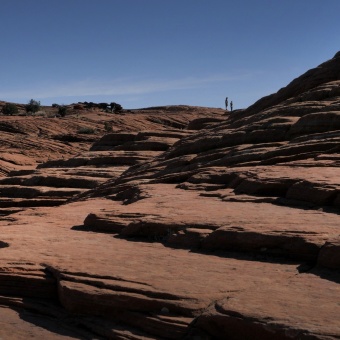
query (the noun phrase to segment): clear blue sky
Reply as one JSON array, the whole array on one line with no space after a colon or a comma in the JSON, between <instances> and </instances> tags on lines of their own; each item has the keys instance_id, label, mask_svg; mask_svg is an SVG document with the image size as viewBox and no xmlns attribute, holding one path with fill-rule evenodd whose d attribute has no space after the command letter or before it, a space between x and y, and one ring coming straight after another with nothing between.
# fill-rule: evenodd
<instances>
[{"instance_id":1,"label":"clear blue sky","mask_svg":"<svg viewBox=\"0 0 340 340\"><path fill-rule=\"evenodd\" d=\"M45 106L53 103L66 104L80 101L109 102L114 101L119 103L125 108L138 108L150 106L183 104L212 107L223 107L226 95L234 102L234 108L245 108L264 96L275 92L306 71L333 57L340 48L340 0L129 0L1 0L0 43L0 100L22 103L26 103L32 98L40 101Z\"/></svg>"}]
</instances>

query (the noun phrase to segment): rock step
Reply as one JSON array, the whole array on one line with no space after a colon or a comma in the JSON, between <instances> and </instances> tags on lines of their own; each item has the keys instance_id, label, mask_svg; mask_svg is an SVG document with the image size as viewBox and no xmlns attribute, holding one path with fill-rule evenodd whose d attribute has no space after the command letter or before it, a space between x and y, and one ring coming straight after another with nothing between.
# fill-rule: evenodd
<instances>
[{"instance_id":1,"label":"rock step","mask_svg":"<svg viewBox=\"0 0 340 340\"><path fill-rule=\"evenodd\" d=\"M29 178L29 175L36 175L47 176L51 175L56 176L72 176L104 178L112 178L112 176L119 175L129 167L125 166L108 166L100 168L93 166L85 167L87 166L79 166L81 167L71 168L68 167L64 168L60 167L56 168L42 168L30 170L26 170L14 171L10 172L7 178L14 177L24 177ZM0 180L0 183L6 179L4 178Z\"/></svg>"},{"instance_id":2,"label":"rock step","mask_svg":"<svg viewBox=\"0 0 340 340\"><path fill-rule=\"evenodd\" d=\"M153 151L165 151L176 142L180 139L188 135L188 132L176 131L169 131L145 131L138 133L112 133L104 135L99 141L95 142L91 148L91 151L120 150L124 150L128 151L135 150L146 151L144 150Z\"/></svg>"},{"instance_id":3,"label":"rock step","mask_svg":"<svg viewBox=\"0 0 340 340\"><path fill-rule=\"evenodd\" d=\"M59 297L61 302L65 308L72 312L82 313L86 310L92 313L94 312L98 314L106 313L111 314L117 317L117 312L123 309L124 304L129 305L129 312L139 312L155 314L159 314L166 309L170 315L175 315L188 317L193 316L199 308L200 304L194 298L177 296L166 292L153 290L143 285L132 285L127 282L112 281L113 286L109 285L106 279L98 279L90 278L83 280L77 277L77 281L70 281L63 279L59 279L58 285ZM93 306L90 308L86 307Z\"/></svg>"},{"instance_id":4,"label":"rock step","mask_svg":"<svg viewBox=\"0 0 340 340\"><path fill-rule=\"evenodd\" d=\"M113 166L130 166L142 163L160 154L162 151L133 152L135 151L99 151L95 152L89 152L80 156L72 158L65 160L57 160L49 161L45 163L39 165L38 168L67 167L74 168L82 166L96 166L100 167Z\"/></svg>"},{"instance_id":5,"label":"rock step","mask_svg":"<svg viewBox=\"0 0 340 340\"><path fill-rule=\"evenodd\" d=\"M49 197L43 198L39 198L35 197L35 198L26 199L18 198L0 198L0 208L6 208L7 210L10 208L18 208L39 207L44 206L48 207L61 205L65 203L67 200L66 198L53 198Z\"/></svg>"},{"instance_id":6,"label":"rock step","mask_svg":"<svg viewBox=\"0 0 340 340\"><path fill-rule=\"evenodd\" d=\"M9 310L13 308L19 314L14 314L11 318L13 326L7 325L7 331L6 335L9 334L8 328L13 328L14 333L16 327L22 327L20 315L24 314L37 319L45 318L49 320L49 323L53 325L52 330L56 328L60 331L63 330L63 334L75 339L103 339L146 340L155 338L146 333L123 324L121 325L115 322L93 316L87 317L77 315L73 315L69 313L59 305L56 300L27 297L0 296L0 314L1 316L1 308L6 309L5 314L8 317ZM0 327L0 336L2 336L1 329ZM36 333L33 334L38 337Z\"/></svg>"},{"instance_id":7,"label":"rock step","mask_svg":"<svg viewBox=\"0 0 340 340\"><path fill-rule=\"evenodd\" d=\"M54 168L48 169L48 174L52 171L57 175L64 175L76 177L77 176L91 177L107 179L115 178L128 169L128 166L116 166L94 167L90 167L82 166L84 167L70 168ZM47 170L47 168L45 169L36 170L39 175L40 171Z\"/></svg>"},{"instance_id":8,"label":"rock step","mask_svg":"<svg viewBox=\"0 0 340 340\"><path fill-rule=\"evenodd\" d=\"M178 139L170 138L165 139L161 138L153 138L152 140L142 141L137 141L129 143L123 144L125 145L115 147L114 150L138 151L165 151L169 149Z\"/></svg>"},{"instance_id":9,"label":"rock step","mask_svg":"<svg viewBox=\"0 0 340 340\"><path fill-rule=\"evenodd\" d=\"M3 216L4 216L10 215L21 211L24 209L18 208L13 208L10 207L6 208L0 208L0 217Z\"/></svg>"},{"instance_id":10,"label":"rock step","mask_svg":"<svg viewBox=\"0 0 340 340\"><path fill-rule=\"evenodd\" d=\"M122 322L124 322L133 327L139 329L148 334L159 336L163 339L181 339L187 334L189 326L194 318L179 316L166 315L158 314L149 315L142 313L128 313L124 315L123 311L124 318L122 318ZM164 309L166 314L166 309Z\"/></svg>"},{"instance_id":11,"label":"rock step","mask_svg":"<svg viewBox=\"0 0 340 340\"><path fill-rule=\"evenodd\" d=\"M75 177L58 175L60 176L50 175L38 175L34 174L30 176L26 176L8 177L0 180L0 185L16 185L32 187L33 186L45 186L59 188L79 188L90 189L95 187L99 184L105 182L107 178L98 177L100 178L80 176Z\"/></svg>"},{"instance_id":12,"label":"rock step","mask_svg":"<svg viewBox=\"0 0 340 340\"><path fill-rule=\"evenodd\" d=\"M47 197L54 198L68 198L86 191L85 189L75 188L65 188L49 187L41 186L31 187L16 185L2 185L0 188L0 197L11 198L43 198Z\"/></svg>"},{"instance_id":13,"label":"rock step","mask_svg":"<svg viewBox=\"0 0 340 340\"><path fill-rule=\"evenodd\" d=\"M20 297L42 298L57 299L57 282L55 278L44 270L44 268L38 265L32 264L23 264L17 263L5 268L0 268L0 295Z\"/></svg>"},{"instance_id":14,"label":"rock step","mask_svg":"<svg viewBox=\"0 0 340 340\"><path fill-rule=\"evenodd\" d=\"M177 248L196 250L198 249L209 252L214 251L234 251L246 253L258 254L261 256L277 256L297 260L304 260L316 262L321 248L325 243L323 232L318 235L313 231L286 230L279 233L267 228L259 227L258 229L245 226L236 226L222 227L196 224L190 223L189 225L181 224L147 221L125 219L118 216L99 215L89 214L84 221L84 230L88 230L107 233L115 233L124 238L139 238L163 243L164 245ZM335 230L332 231L334 235Z\"/></svg>"},{"instance_id":15,"label":"rock step","mask_svg":"<svg viewBox=\"0 0 340 340\"><path fill-rule=\"evenodd\" d=\"M144 333L165 339L178 339L183 338L186 334L190 325L194 318L194 314L199 308L193 299L187 297L183 299L179 296L170 296L167 292L151 291L151 287L145 287L144 285L105 279L67 275L61 274L58 280L58 289L60 302L67 311L72 313L81 314L88 313L102 316L111 320L117 321ZM75 281L67 281L72 278Z\"/></svg>"},{"instance_id":16,"label":"rock step","mask_svg":"<svg viewBox=\"0 0 340 340\"><path fill-rule=\"evenodd\" d=\"M141 339L179 339L185 336L194 318L193 313L201 308L201 303L196 304L196 298L183 297L169 293L156 290L151 285L110 277L93 277L89 275L78 273L63 273L51 267L46 268L33 263L19 261L3 265L0 269L0 304L26 310L58 320L62 320L62 324L72 326L74 320L86 331L90 331L106 338L143 340Z\"/></svg>"},{"instance_id":17,"label":"rock step","mask_svg":"<svg viewBox=\"0 0 340 340\"><path fill-rule=\"evenodd\" d=\"M84 338L88 338L92 335L91 339L96 334L107 339L123 339L136 340L159 339L160 334L162 339L179 339L186 335L189 326L193 318L159 315L151 315L140 313L130 313L126 310L121 310L121 317L117 317L114 321L93 316L73 315L59 305L55 299L46 299L36 298L34 293L27 296L12 296L0 294L0 304L12 308L21 309L27 313L27 312L45 316L57 321L68 328L73 329L75 324L77 324L76 330L79 332L79 325L85 330ZM85 334L89 330L92 334Z\"/></svg>"},{"instance_id":18,"label":"rock step","mask_svg":"<svg viewBox=\"0 0 340 340\"><path fill-rule=\"evenodd\" d=\"M245 194L255 196L268 196L284 198L291 201L299 201L317 206L340 206L340 183L338 179L338 168L331 166L315 166L311 168L300 166L290 167L285 165L267 168L261 166L225 169L220 169L216 168L206 169L188 176L187 181L179 186L184 189L192 189L209 191L214 189L219 191L220 196L223 200L223 192L218 186L220 185L233 190L236 195L234 199L241 195ZM325 184L325 176L327 176L327 184ZM277 203L284 203L282 201Z\"/></svg>"},{"instance_id":19,"label":"rock step","mask_svg":"<svg viewBox=\"0 0 340 340\"><path fill-rule=\"evenodd\" d=\"M12 170L8 175L9 177L14 176L25 176L33 173L37 170L35 169L25 169L23 170Z\"/></svg>"},{"instance_id":20,"label":"rock step","mask_svg":"<svg viewBox=\"0 0 340 340\"><path fill-rule=\"evenodd\" d=\"M127 340L151 340L160 339L148 334L143 332L139 329L134 328L125 324L119 324L116 322L109 322L99 318L95 319L92 317L87 319L83 318L79 321L79 317L77 320L81 326L93 332L94 333L104 337L104 339Z\"/></svg>"},{"instance_id":21,"label":"rock step","mask_svg":"<svg viewBox=\"0 0 340 340\"><path fill-rule=\"evenodd\" d=\"M193 190L179 190L176 186L165 184L145 184L135 187L126 185L121 187L121 193L118 189L111 199L120 199L124 201L124 190L135 198L133 204L126 204L118 209L108 210L88 214L79 230L88 230L92 231L117 234L118 238L137 239L162 243L166 246L201 251L205 253L210 253L216 251L236 252L246 254L260 258L269 258L306 261L316 264L321 253L323 257L319 262L323 267L336 268L340 266L339 262L336 258L338 251L338 214L320 209L300 209L267 202L264 198L261 202L247 198L243 200L233 201L235 195L230 189L217 191L223 196L218 198L211 196L203 195ZM177 208L168 210L166 205L159 209L163 202L162 192L167 192L167 196ZM246 219L245 212L253 219ZM194 213L199 214L199 218L195 217Z\"/></svg>"},{"instance_id":22,"label":"rock step","mask_svg":"<svg viewBox=\"0 0 340 340\"><path fill-rule=\"evenodd\" d=\"M6 274L1 273L0 276L1 280L0 287L0 295L21 296L35 297L46 298L56 298L56 290L55 279L51 278L40 277L27 275L17 275L8 273Z\"/></svg>"}]
</instances>

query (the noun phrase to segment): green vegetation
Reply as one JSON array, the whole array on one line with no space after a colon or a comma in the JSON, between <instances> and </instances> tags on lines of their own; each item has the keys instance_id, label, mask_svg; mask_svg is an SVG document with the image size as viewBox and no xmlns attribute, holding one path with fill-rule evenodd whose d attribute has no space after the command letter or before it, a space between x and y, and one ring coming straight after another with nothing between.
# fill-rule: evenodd
<instances>
[{"instance_id":1,"label":"green vegetation","mask_svg":"<svg viewBox=\"0 0 340 340\"><path fill-rule=\"evenodd\" d=\"M33 99L31 99L27 105L25 107L27 113L35 113L39 111L41 106L40 103L40 101L37 101Z\"/></svg>"},{"instance_id":2,"label":"green vegetation","mask_svg":"<svg viewBox=\"0 0 340 340\"><path fill-rule=\"evenodd\" d=\"M109 112L119 112L123 110L123 107L119 104L114 102L108 103L102 102L104 103L85 102L79 102L79 104L83 104L84 105L86 109L98 108L104 111Z\"/></svg>"},{"instance_id":3,"label":"green vegetation","mask_svg":"<svg viewBox=\"0 0 340 340\"><path fill-rule=\"evenodd\" d=\"M12 103L7 103L3 106L2 111L4 115L14 115L18 113L19 111L16 105Z\"/></svg>"},{"instance_id":4,"label":"green vegetation","mask_svg":"<svg viewBox=\"0 0 340 340\"><path fill-rule=\"evenodd\" d=\"M67 107L65 106L58 106L58 113L61 117L65 117L67 112Z\"/></svg>"},{"instance_id":5,"label":"green vegetation","mask_svg":"<svg viewBox=\"0 0 340 340\"><path fill-rule=\"evenodd\" d=\"M110 103L111 111L112 112L118 112L122 111L123 108L122 107L120 104L113 102Z\"/></svg>"},{"instance_id":6,"label":"green vegetation","mask_svg":"<svg viewBox=\"0 0 340 340\"><path fill-rule=\"evenodd\" d=\"M103 103L105 102L97 104L100 109L105 110L106 110L109 105L108 103Z\"/></svg>"}]
</instances>

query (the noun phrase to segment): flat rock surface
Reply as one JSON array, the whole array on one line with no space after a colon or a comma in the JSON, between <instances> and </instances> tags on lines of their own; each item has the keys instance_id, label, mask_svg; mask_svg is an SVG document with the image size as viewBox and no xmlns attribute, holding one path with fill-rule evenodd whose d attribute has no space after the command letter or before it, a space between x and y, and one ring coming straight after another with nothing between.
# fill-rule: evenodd
<instances>
[{"instance_id":1,"label":"flat rock surface","mask_svg":"<svg viewBox=\"0 0 340 340\"><path fill-rule=\"evenodd\" d=\"M247 217L239 211L247 211L249 221L243 228L251 227L250 217L252 213L251 209L241 209L227 205L216 198L202 199L197 192L183 192L186 202L194 202L197 210L213 218L206 222L196 214L197 219L183 218L185 210L189 217L194 215L180 199L180 192L168 184L158 195L154 192L152 197L124 207L119 202L95 199L53 208L36 208L12 215L13 221L1 222L2 240L10 245L1 249L1 267L16 272L21 266L28 271L35 264L44 266L58 279L59 297L66 308L76 312L98 309L97 314L103 314L102 303L107 304L105 311L120 309L122 302L128 310L137 312L161 314L162 307L178 317L198 318L199 329L210 331L203 321L206 312L212 317L210 309L213 304L221 305L215 313L217 320L219 314L258 320L266 332L269 328L278 331L294 329L296 334L331 335L340 336L340 325L334 318L340 311L340 305L337 297L339 288L336 277L330 279L301 269L301 263L249 258L238 253L230 254L217 253L208 254L166 247L158 242L133 242L102 233L80 230L74 226L81 226L87 210L99 215L106 211L119 211L129 217L150 209L157 203L159 212L163 212L175 225L176 218L169 216L170 209L180 222L193 225L198 223L215 226L225 224L232 211L238 212L236 218L239 226ZM293 214L302 214L306 220L300 217L296 218L306 225L314 223L316 233L319 215L325 226L319 241L326 234L334 231L338 220L336 216L326 218L319 212L301 212L291 209ZM284 225L283 216L272 214L268 223L275 221ZM177 192L177 198L170 201L178 203L169 209L166 200ZM200 206L200 201L206 205L205 211ZM252 228L259 224L254 219ZM290 218L288 213L280 212ZM167 192L166 197L160 193Z\"/></svg>"}]
</instances>

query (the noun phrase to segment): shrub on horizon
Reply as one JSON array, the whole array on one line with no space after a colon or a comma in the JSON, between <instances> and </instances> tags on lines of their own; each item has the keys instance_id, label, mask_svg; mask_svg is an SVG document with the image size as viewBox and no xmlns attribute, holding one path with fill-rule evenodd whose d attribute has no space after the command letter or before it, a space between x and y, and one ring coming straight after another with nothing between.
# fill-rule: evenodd
<instances>
[{"instance_id":1,"label":"shrub on horizon","mask_svg":"<svg viewBox=\"0 0 340 340\"><path fill-rule=\"evenodd\" d=\"M112 112L118 112L122 111L123 107L120 104L113 102L110 103L111 111Z\"/></svg>"},{"instance_id":2,"label":"shrub on horizon","mask_svg":"<svg viewBox=\"0 0 340 340\"><path fill-rule=\"evenodd\" d=\"M100 109L105 110L106 110L109 105L108 103L99 103L98 106Z\"/></svg>"},{"instance_id":3,"label":"shrub on horizon","mask_svg":"<svg viewBox=\"0 0 340 340\"><path fill-rule=\"evenodd\" d=\"M95 103L91 102L84 102L85 107L89 109L93 108L95 105Z\"/></svg>"},{"instance_id":4,"label":"shrub on horizon","mask_svg":"<svg viewBox=\"0 0 340 340\"><path fill-rule=\"evenodd\" d=\"M4 115L14 115L18 113L19 111L16 105L12 103L7 103L3 106L2 111Z\"/></svg>"},{"instance_id":5,"label":"shrub on horizon","mask_svg":"<svg viewBox=\"0 0 340 340\"><path fill-rule=\"evenodd\" d=\"M79 104L75 104L73 107L74 110L83 110L83 106Z\"/></svg>"},{"instance_id":6,"label":"shrub on horizon","mask_svg":"<svg viewBox=\"0 0 340 340\"><path fill-rule=\"evenodd\" d=\"M61 117L65 117L67 112L67 107L65 106L58 106L58 113Z\"/></svg>"},{"instance_id":7,"label":"shrub on horizon","mask_svg":"<svg viewBox=\"0 0 340 340\"><path fill-rule=\"evenodd\" d=\"M35 113L39 111L40 109L40 101L37 101L33 99L31 99L27 105L25 107L27 113L32 112L30 113Z\"/></svg>"}]
</instances>

